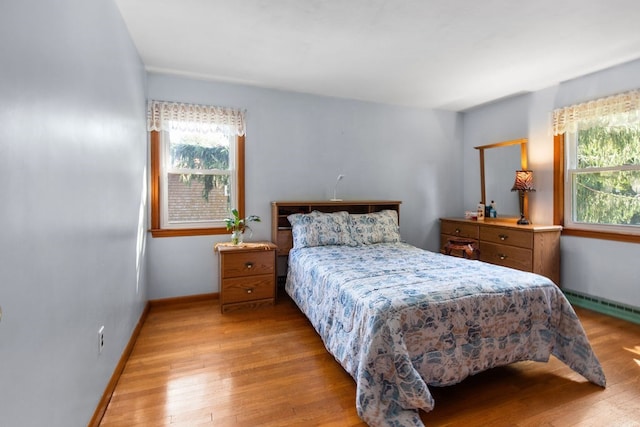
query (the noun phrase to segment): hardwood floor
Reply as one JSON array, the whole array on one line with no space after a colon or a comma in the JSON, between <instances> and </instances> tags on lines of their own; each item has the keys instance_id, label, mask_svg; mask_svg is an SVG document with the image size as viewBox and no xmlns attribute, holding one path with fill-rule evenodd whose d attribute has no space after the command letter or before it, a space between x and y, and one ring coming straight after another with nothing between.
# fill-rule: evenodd
<instances>
[{"instance_id":1,"label":"hardwood floor","mask_svg":"<svg viewBox=\"0 0 640 427\"><path fill-rule=\"evenodd\" d=\"M221 315L218 300L213 300L152 307L100 424L104 427L121 426L366 426L355 413L355 382L326 351L315 331L291 301L281 291L277 306ZM607 377L607 389L589 383L553 357L548 363L523 362L481 373L453 386L430 389L436 401L435 410L420 415L426 426L640 426L640 326L586 310L576 308Z\"/></svg>"}]
</instances>

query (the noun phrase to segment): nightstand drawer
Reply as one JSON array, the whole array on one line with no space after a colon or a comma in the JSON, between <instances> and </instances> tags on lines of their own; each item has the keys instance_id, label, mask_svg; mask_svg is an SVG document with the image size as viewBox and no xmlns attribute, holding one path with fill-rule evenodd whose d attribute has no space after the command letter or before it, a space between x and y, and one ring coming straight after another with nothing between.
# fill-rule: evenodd
<instances>
[{"instance_id":1,"label":"nightstand drawer","mask_svg":"<svg viewBox=\"0 0 640 427\"><path fill-rule=\"evenodd\" d=\"M267 275L225 279L222 281L221 304L225 304L250 301L262 299L274 298L274 277L272 273Z\"/></svg>"},{"instance_id":2,"label":"nightstand drawer","mask_svg":"<svg viewBox=\"0 0 640 427\"><path fill-rule=\"evenodd\" d=\"M533 233L527 231L515 230L503 227L497 227L485 226L480 229L480 240L490 242L497 243L503 245L517 246L518 247L531 249L533 246Z\"/></svg>"},{"instance_id":3,"label":"nightstand drawer","mask_svg":"<svg viewBox=\"0 0 640 427\"><path fill-rule=\"evenodd\" d=\"M222 271L222 279L233 277L241 277L266 274L274 274L275 270L274 257L273 251L263 250L265 251L237 252L223 253L224 261Z\"/></svg>"},{"instance_id":4,"label":"nightstand drawer","mask_svg":"<svg viewBox=\"0 0 640 427\"><path fill-rule=\"evenodd\" d=\"M530 249L526 249L513 246L503 245L480 241L480 260L482 261L526 271L532 271L532 252Z\"/></svg>"}]
</instances>

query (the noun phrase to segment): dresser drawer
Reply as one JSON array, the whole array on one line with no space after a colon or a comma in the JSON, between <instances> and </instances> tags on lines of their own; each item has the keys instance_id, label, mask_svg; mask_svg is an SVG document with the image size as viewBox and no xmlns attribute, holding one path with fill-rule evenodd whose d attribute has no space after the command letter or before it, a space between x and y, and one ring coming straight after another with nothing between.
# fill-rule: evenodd
<instances>
[{"instance_id":1,"label":"dresser drawer","mask_svg":"<svg viewBox=\"0 0 640 427\"><path fill-rule=\"evenodd\" d=\"M275 270L274 257L274 252L265 250L263 251L237 252L224 253L222 259L222 269L221 273L223 279L234 277L240 277L267 274L274 274Z\"/></svg>"},{"instance_id":2,"label":"dresser drawer","mask_svg":"<svg viewBox=\"0 0 640 427\"><path fill-rule=\"evenodd\" d=\"M518 230L502 227L485 226L480 228L479 232L481 241L490 242L523 248L530 249L533 247L533 233L529 231Z\"/></svg>"},{"instance_id":3,"label":"dresser drawer","mask_svg":"<svg viewBox=\"0 0 640 427\"><path fill-rule=\"evenodd\" d=\"M244 277L225 279L222 281L221 304L226 304L251 301L261 299L273 299L275 296L275 286L274 277L271 273L267 275Z\"/></svg>"},{"instance_id":4,"label":"dresser drawer","mask_svg":"<svg viewBox=\"0 0 640 427\"><path fill-rule=\"evenodd\" d=\"M452 235L450 236L478 239L479 235L478 228L478 224L473 224L451 221L442 220L441 223L441 234Z\"/></svg>"},{"instance_id":5,"label":"dresser drawer","mask_svg":"<svg viewBox=\"0 0 640 427\"><path fill-rule=\"evenodd\" d=\"M502 245L480 241L480 260L482 261L526 271L532 271L532 252L530 249L526 249L513 246Z\"/></svg>"}]
</instances>

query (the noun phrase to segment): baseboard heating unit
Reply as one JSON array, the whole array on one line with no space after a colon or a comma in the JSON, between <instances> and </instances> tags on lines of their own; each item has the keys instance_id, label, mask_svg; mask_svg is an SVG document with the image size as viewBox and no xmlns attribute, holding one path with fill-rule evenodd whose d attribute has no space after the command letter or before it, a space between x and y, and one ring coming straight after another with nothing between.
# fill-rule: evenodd
<instances>
[{"instance_id":1,"label":"baseboard heating unit","mask_svg":"<svg viewBox=\"0 0 640 427\"><path fill-rule=\"evenodd\" d=\"M571 304L622 319L635 323L640 324L640 308L630 306L600 298L563 289L563 292Z\"/></svg>"}]
</instances>

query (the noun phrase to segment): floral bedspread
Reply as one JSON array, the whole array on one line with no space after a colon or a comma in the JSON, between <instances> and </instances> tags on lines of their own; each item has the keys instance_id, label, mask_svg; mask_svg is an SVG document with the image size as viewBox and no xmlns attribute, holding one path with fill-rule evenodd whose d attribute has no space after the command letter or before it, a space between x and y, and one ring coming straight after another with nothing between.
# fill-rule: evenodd
<instances>
[{"instance_id":1,"label":"floral bedspread","mask_svg":"<svg viewBox=\"0 0 640 427\"><path fill-rule=\"evenodd\" d=\"M545 277L476 261L441 255L401 243L354 247L344 246L325 246L297 249L290 251L286 291L309 319L329 350L357 383L356 405L359 416L371 426L422 426L418 410L430 411L435 404L427 386L443 386L460 382L466 377L490 368L524 360L547 361L551 354L593 383L605 387L605 376L573 309L557 286Z\"/></svg>"}]
</instances>

